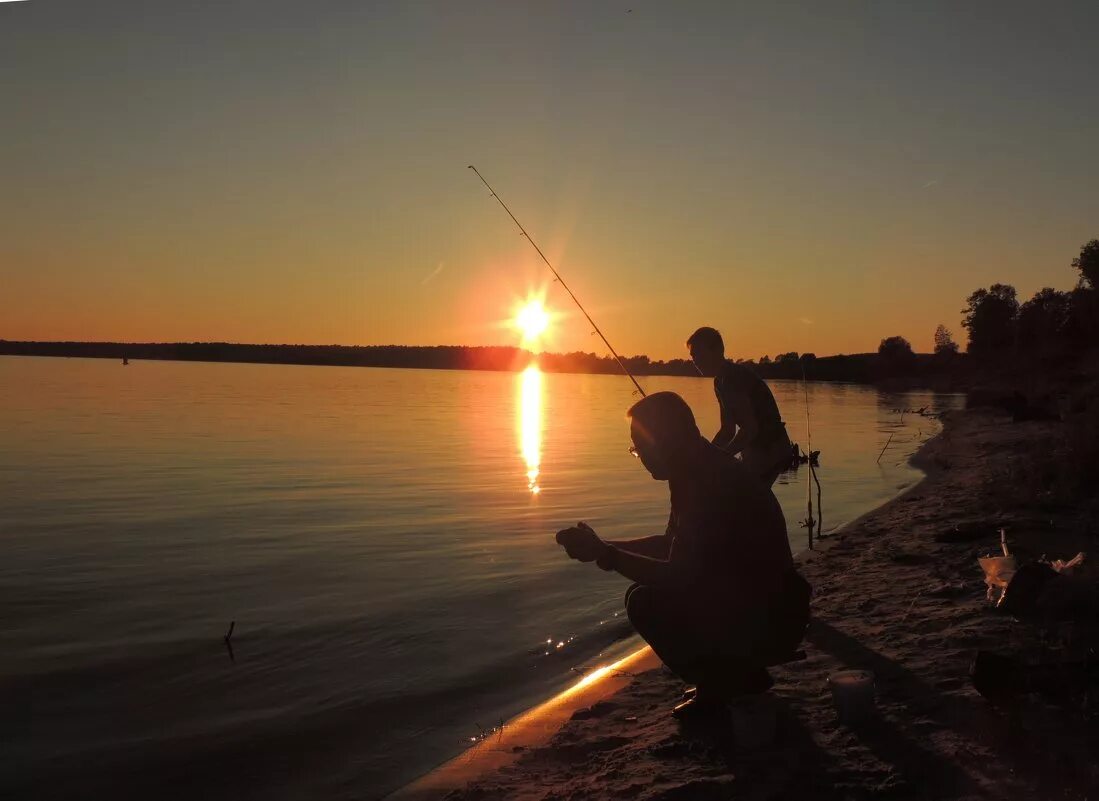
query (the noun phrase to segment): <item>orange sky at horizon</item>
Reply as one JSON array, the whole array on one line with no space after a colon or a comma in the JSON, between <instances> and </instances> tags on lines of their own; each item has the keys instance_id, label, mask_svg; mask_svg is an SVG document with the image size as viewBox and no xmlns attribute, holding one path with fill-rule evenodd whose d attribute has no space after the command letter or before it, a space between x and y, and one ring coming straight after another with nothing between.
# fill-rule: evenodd
<instances>
[{"instance_id":1,"label":"orange sky at horizon","mask_svg":"<svg viewBox=\"0 0 1099 801\"><path fill-rule=\"evenodd\" d=\"M1085 102L1099 63L1089 35L1097 10L1083 1L1047 15L1036 9L1003 10L994 18L950 4L830 11L810 2L778 8L716 3L601 5L570 3L536 9L493 3L334 7L273 2L260 19L241 3L150 12L135 0L4 5L0 16L0 70L16 79L0 85L0 97L13 112L0 134L0 166L8 190L0 195L0 338L12 340L173 341L371 345L520 345L511 317L520 300L541 292L555 318L540 350L607 352L579 311L466 164L475 163L539 244L620 354L685 359L684 339L700 324L721 329L733 359L799 351L824 355L873 351L883 337L901 335L926 352L940 322L964 345L960 311L972 290L997 282L1014 284L1022 301L1044 286L1069 290L1078 278L1069 263L1086 241L1099 236L1099 110Z\"/></svg>"}]
</instances>

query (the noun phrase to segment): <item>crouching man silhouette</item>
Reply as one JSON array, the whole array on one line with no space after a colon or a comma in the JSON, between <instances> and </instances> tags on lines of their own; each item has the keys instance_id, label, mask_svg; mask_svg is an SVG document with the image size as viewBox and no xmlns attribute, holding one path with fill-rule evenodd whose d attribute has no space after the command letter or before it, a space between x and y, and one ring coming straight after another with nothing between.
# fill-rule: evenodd
<instances>
[{"instance_id":1,"label":"crouching man silhouette","mask_svg":"<svg viewBox=\"0 0 1099 801\"><path fill-rule=\"evenodd\" d=\"M659 391L639 401L628 412L632 445L629 449L655 479L669 482L671 511L665 534L629 541L604 541L585 522L558 532L557 541L572 558L618 573L633 582L625 596L626 615L668 668L697 689L693 695L673 711L681 719L727 714L726 702L739 696L764 692L773 684L766 667L791 660L808 624L810 587L794 568L782 511L773 493L739 461L701 436L690 407L675 393Z\"/></svg>"}]
</instances>

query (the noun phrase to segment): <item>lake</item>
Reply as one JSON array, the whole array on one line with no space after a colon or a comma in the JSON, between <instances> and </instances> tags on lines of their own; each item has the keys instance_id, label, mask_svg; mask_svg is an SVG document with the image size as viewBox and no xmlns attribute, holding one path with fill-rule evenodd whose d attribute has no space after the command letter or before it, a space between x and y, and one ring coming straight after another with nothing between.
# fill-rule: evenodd
<instances>
[{"instance_id":1,"label":"lake","mask_svg":"<svg viewBox=\"0 0 1099 801\"><path fill-rule=\"evenodd\" d=\"M554 531L583 519L608 538L627 538L662 532L667 516L667 484L653 481L631 454L625 410L635 399L625 377L257 365L0 357L0 615L0 676L5 712L0 734L0 794L7 798L377 798L458 752L480 733L561 689L635 644L620 611L626 580L568 560L554 541ZM825 529L830 531L891 498L921 478L906 460L938 423L897 409L957 407L958 398L919 392L890 395L865 386L775 381L774 391L792 438L804 444L806 390L823 491ZM691 404L705 435L716 431L717 407L709 379L641 378L645 391L676 390ZM805 467L776 484L795 551L805 548ZM234 620L231 650L222 640Z\"/></svg>"}]
</instances>

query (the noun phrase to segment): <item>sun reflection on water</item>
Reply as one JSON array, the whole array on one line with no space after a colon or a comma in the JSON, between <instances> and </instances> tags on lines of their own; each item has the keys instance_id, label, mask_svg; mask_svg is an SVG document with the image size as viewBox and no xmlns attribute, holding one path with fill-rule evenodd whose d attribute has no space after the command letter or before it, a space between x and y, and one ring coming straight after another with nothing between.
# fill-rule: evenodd
<instances>
[{"instance_id":1,"label":"sun reflection on water","mask_svg":"<svg viewBox=\"0 0 1099 801\"><path fill-rule=\"evenodd\" d=\"M528 487L532 494L538 495L541 490L539 483L542 436L542 407L543 377L539 368L532 364L519 375L519 431L521 452L527 468Z\"/></svg>"}]
</instances>

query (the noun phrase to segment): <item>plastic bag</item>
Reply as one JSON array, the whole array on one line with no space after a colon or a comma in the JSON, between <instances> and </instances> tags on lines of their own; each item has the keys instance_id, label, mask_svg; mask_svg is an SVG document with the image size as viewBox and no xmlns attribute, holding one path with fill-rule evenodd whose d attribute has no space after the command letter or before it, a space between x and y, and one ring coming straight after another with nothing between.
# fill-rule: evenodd
<instances>
[{"instance_id":1,"label":"plastic bag","mask_svg":"<svg viewBox=\"0 0 1099 801\"><path fill-rule=\"evenodd\" d=\"M1016 570L1016 560L1010 553L1006 541L1006 531L1002 527L999 531L1002 556L993 556L979 557L978 562L985 574L985 582L987 586L986 600L998 606L1002 602L1004 593Z\"/></svg>"}]
</instances>

